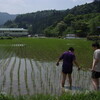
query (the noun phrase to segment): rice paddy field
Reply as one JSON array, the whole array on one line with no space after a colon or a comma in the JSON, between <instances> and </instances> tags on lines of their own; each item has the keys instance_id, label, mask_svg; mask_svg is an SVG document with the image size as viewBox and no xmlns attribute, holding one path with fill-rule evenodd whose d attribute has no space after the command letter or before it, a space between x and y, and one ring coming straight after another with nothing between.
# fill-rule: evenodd
<instances>
[{"instance_id":1,"label":"rice paddy field","mask_svg":"<svg viewBox=\"0 0 100 100\"><path fill-rule=\"evenodd\" d=\"M77 71L77 69L74 65L73 70L73 75L72 73L73 82L73 90L92 90L91 81L91 73L89 70L89 68L91 68L92 59L93 51L91 47L92 42L85 39L65 39L47 38L17 38L10 40L4 39L6 40L0 40L0 92L5 93L12 95L27 95L40 94L44 94L59 95L62 93L61 86L60 81L61 83L61 71L62 61L58 67L56 66L56 62L61 54L65 51L68 50L69 47L74 47L77 60L79 62L81 69L80 71ZM67 81L66 84L67 85L68 85Z\"/></svg>"}]
</instances>

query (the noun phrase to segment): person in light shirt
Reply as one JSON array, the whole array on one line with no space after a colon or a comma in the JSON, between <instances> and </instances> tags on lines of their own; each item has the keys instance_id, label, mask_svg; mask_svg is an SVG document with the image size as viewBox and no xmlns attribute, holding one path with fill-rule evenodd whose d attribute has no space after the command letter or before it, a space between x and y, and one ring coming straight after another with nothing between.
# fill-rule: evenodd
<instances>
[{"instance_id":1,"label":"person in light shirt","mask_svg":"<svg viewBox=\"0 0 100 100\"><path fill-rule=\"evenodd\" d=\"M95 42L97 43L93 43L92 46L92 47L94 51L93 57L92 70L91 68L92 74L92 82L94 89L95 90L99 90L99 85L100 71L100 47L99 43Z\"/></svg>"}]
</instances>

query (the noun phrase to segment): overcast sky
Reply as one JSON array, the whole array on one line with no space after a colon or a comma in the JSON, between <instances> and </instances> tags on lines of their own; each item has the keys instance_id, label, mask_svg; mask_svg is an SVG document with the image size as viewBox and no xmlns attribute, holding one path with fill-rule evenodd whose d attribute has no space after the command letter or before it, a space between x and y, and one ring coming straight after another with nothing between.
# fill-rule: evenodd
<instances>
[{"instance_id":1,"label":"overcast sky","mask_svg":"<svg viewBox=\"0 0 100 100\"><path fill-rule=\"evenodd\" d=\"M0 0L0 12L6 12L10 14L21 14L33 12L45 10L49 10L53 9L58 10L65 10L69 8L71 8L75 6L83 4L92 2L94 0Z\"/></svg>"}]
</instances>

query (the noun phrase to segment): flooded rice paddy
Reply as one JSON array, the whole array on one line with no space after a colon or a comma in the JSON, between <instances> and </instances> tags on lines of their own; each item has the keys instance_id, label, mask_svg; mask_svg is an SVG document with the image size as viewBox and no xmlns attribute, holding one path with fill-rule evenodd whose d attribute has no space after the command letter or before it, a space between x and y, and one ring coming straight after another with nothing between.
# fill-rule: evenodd
<instances>
[{"instance_id":1,"label":"flooded rice paddy","mask_svg":"<svg viewBox=\"0 0 100 100\"><path fill-rule=\"evenodd\" d=\"M24 47L25 46L27 45L23 44L13 44L11 45L0 45L0 92L3 92L14 95L19 95L30 94L28 95L37 94L42 94L40 93L47 94L57 94L57 95L61 94L62 90L61 89L61 66L62 64L60 62L60 66L57 67L56 64L56 62L50 61L39 61L31 57L30 58L28 54ZM73 72L72 76L73 82L73 87L77 89L75 90L85 89L90 90L92 89L91 82L91 72L87 71L82 71L84 70L77 71L77 69L75 66ZM66 80L66 85L68 85L67 81Z\"/></svg>"}]
</instances>

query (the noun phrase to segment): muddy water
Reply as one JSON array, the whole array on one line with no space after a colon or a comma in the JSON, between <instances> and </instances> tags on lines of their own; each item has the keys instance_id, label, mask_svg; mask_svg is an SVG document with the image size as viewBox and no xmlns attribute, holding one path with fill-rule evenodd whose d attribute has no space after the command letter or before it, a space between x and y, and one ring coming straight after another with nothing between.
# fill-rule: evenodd
<instances>
[{"instance_id":1,"label":"muddy water","mask_svg":"<svg viewBox=\"0 0 100 100\"><path fill-rule=\"evenodd\" d=\"M9 93L15 95L20 95L31 94L29 95L40 93L49 94L47 93L54 94L60 94L61 92L61 63L58 67L54 64L56 64L56 62L45 62L35 61L32 59L26 59L19 58L15 56L16 57L11 57L5 60L5 64L9 59L9 64L6 64L5 65L6 70L3 71L3 68L0 69L0 72L3 72L3 74L0 74L0 78L1 82L0 83L0 87L2 87L0 91L3 92ZM82 71L81 69L79 72L75 66L73 69L72 80L73 78L73 87L79 89L79 90L84 89L90 90L92 89L91 82L91 72L87 71ZM68 87L68 83L66 80L66 84Z\"/></svg>"}]
</instances>

